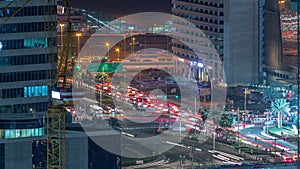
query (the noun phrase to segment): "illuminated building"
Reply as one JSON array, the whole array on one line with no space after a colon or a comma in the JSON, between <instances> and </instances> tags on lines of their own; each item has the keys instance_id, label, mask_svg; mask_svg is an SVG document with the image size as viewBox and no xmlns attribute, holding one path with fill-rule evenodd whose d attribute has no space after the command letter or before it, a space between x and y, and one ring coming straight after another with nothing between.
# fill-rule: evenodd
<instances>
[{"instance_id":1,"label":"illuminated building","mask_svg":"<svg viewBox=\"0 0 300 169\"><path fill-rule=\"evenodd\" d=\"M269 83L269 76L273 75L269 68L279 67L282 54L279 15L279 10L278 1L270 0L194 0L172 0L173 6L172 11L174 15L184 18L193 23L197 28L201 30L212 43L212 47L216 49L222 62L225 71L226 83L231 86L255 84L265 84ZM173 41L172 51L176 54L191 60L197 60L198 56L195 56L188 47L177 42ZM188 41L194 41L195 35L191 34L190 29L179 33L186 33L181 38L185 39L191 37ZM218 70L218 65L216 65L213 69ZM223 79L219 78L214 80L219 81ZM192 37L187 34L193 35Z\"/></svg>"}]
</instances>

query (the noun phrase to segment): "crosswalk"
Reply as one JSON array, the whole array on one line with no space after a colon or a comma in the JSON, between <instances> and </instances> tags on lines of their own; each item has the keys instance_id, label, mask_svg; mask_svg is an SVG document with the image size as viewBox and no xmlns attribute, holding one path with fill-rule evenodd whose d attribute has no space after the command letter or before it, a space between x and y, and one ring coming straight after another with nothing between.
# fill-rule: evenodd
<instances>
[{"instance_id":1,"label":"crosswalk","mask_svg":"<svg viewBox=\"0 0 300 169\"><path fill-rule=\"evenodd\" d=\"M227 153L219 151L213 150L208 150L209 153L212 153L212 156L216 159L220 160L221 161L225 164L241 165L244 160L244 158L240 157Z\"/></svg>"},{"instance_id":2,"label":"crosswalk","mask_svg":"<svg viewBox=\"0 0 300 169\"><path fill-rule=\"evenodd\" d=\"M159 128L156 126L148 126L146 127L125 127L121 129L124 130L140 130L151 129L155 129Z\"/></svg>"},{"instance_id":3,"label":"crosswalk","mask_svg":"<svg viewBox=\"0 0 300 169\"><path fill-rule=\"evenodd\" d=\"M154 166L158 166L168 163L168 162L164 160L159 160L161 161L155 161L157 162L143 164L135 166L125 167L121 167L124 169L136 169L149 168Z\"/></svg>"}]
</instances>

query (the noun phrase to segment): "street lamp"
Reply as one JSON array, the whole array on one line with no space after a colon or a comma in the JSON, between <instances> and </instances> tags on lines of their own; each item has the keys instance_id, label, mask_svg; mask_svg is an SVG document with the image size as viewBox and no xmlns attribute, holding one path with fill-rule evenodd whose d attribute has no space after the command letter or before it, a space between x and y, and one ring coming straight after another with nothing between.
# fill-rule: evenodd
<instances>
[{"instance_id":1,"label":"street lamp","mask_svg":"<svg viewBox=\"0 0 300 169\"><path fill-rule=\"evenodd\" d=\"M134 53L134 48L135 42L135 38L132 38L132 53Z\"/></svg>"},{"instance_id":2,"label":"street lamp","mask_svg":"<svg viewBox=\"0 0 300 169\"><path fill-rule=\"evenodd\" d=\"M238 141L238 145L240 145L239 143L240 137L239 139L240 127L239 129L240 123L239 119L240 117L239 118L240 111L238 107L237 111L237 115L238 129L237 136L238 140L236 141Z\"/></svg>"},{"instance_id":3,"label":"street lamp","mask_svg":"<svg viewBox=\"0 0 300 169\"><path fill-rule=\"evenodd\" d=\"M63 46L63 29L65 25L66 24L59 24L59 25L61 29L61 46Z\"/></svg>"},{"instance_id":4,"label":"street lamp","mask_svg":"<svg viewBox=\"0 0 300 169\"><path fill-rule=\"evenodd\" d=\"M156 42L156 33L157 33L156 29L156 25L155 23L153 28L154 40L155 44Z\"/></svg>"},{"instance_id":5,"label":"street lamp","mask_svg":"<svg viewBox=\"0 0 300 169\"><path fill-rule=\"evenodd\" d=\"M244 112L246 112L246 100L247 92L248 88L243 88L244 90Z\"/></svg>"},{"instance_id":6,"label":"street lamp","mask_svg":"<svg viewBox=\"0 0 300 169\"><path fill-rule=\"evenodd\" d=\"M123 42L124 42L123 46L123 50L124 54L123 52L123 58L125 58L126 46L126 34L124 32L124 37Z\"/></svg>"},{"instance_id":7,"label":"street lamp","mask_svg":"<svg viewBox=\"0 0 300 169\"><path fill-rule=\"evenodd\" d=\"M269 111L267 111L267 119L266 132L268 135L269 131L269 125L268 127L269 123Z\"/></svg>"},{"instance_id":8,"label":"street lamp","mask_svg":"<svg viewBox=\"0 0 300 169\"><path fill-rule=\"evenodd\" d=\"M119 48L118 48L116 48L116 52L118 53L118 57L117 59L119 62L120 50Z\"/></svg>"},{"instance_id":9,"label":"street lamp","mask_svg":"<svg viewBox=\"0 0 300 169\"><path fill-rule=\"evenodd\" d=\"M110 44L107 42L106 41L105 46L107 46L107 55L109 59L109 48Z\"/></svg>"},{"instance_id":10,"label":"street lamp","mask_svg":"<svg viewBox=\"0 0 300 169\"><path fill-rule=\"evenodd\" d=\"M80 38L82 35L82 33L78 32L77 34L76 32L77 40L77 51L78 49L77 54L77 58L79 56L80 48Z\"/></svg>"}]
</instances>

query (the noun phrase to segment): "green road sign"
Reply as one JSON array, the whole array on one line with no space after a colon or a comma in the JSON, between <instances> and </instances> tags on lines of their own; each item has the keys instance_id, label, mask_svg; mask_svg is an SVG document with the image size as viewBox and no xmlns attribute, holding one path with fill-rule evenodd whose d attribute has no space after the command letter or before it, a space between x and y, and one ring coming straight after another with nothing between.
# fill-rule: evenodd
<instances>
[{"instance_id":1,"label":"green road sign","mask_svg":"<svg viewBox=\"0 0 300 169\"><path fill-rule=\"evenodd\" d=\"M123 70L123 64L121 63L117 63L107 62L105 63L89 63L88 66L88 72L122 72Z\"/></svg>"}]
</instances>

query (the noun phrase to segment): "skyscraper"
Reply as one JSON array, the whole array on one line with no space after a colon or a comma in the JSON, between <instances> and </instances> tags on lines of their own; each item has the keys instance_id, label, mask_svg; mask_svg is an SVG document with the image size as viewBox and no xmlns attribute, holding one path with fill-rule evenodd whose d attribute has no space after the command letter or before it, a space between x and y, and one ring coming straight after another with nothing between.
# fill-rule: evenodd
<instances>
[{"instance_id":1,"label":"skyscraper","mask_svg":"<svg viewBox=\"0 0 300 169\"><path fill-rule=\"evenodd\" d=\"M22 1L0 0L0 79L0 113L46 113L48 102L49 85L54 82L56 72L57 60L56 33L56 0L38 0Z\"/></svg>"},{"instance_id":2,"label":"skyscraper","mask_svg":"<svg viewBox=\"0 0 300 169\"><path fill-rule=\"evenodd\" d=\"M0 101L0 168L31 168L34 166L45 164L45 151L35 151L38 150L45 150L45 141L36 141L39 140L44 140L45 130L45 116L35 116L39 114L44 115L48 109L49 91L49 86L54 83L57 66L56 25L56 0L28 0L24 1L10 0L0 0Z\"/></svg>"},{"instance_id":3,"label":"skyscraper","mask_svg":"<svg viewBox=\"0 0 300 169\"><path fill-rule=\"evenodd\" d=\"M201 29L217 51L221 60L223 61L223 66L225 71L226 83L232 86L254 84L264 84L268 83L266 80L268 75L263 66L269 66L280 65L281 51L280 18L279 13L278 2L273 0L187 0L172 0L173 6L172 11L174 15L184 18L196 25L197 28ZM175 54L182 54L190 59L198 57L190 53L187 47L181 45L180 48L176 43L172 49Z\"/></svg>"}]
</instances>

